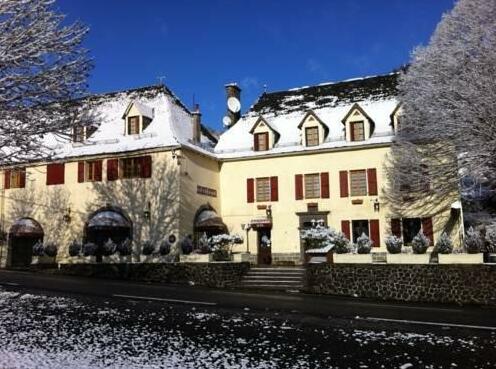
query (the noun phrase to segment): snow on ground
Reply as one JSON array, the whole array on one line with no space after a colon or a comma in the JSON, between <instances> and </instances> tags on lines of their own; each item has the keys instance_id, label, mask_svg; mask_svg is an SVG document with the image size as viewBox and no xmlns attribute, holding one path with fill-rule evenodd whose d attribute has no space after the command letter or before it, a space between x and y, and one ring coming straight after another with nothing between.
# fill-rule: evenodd
<instances>
[{"instance_id":1,"label":"snow on ground","mask_svg":"<svg viewBox=\"0 0 496 369\"><path fill-rule=\"evenodd\" d=\"M250 310L235 311L123 300L106 300L102 298L49 296L7 291L0 289L0 368L5 369L61 369L188 368L407 368L494 368L496 336L488 333L476 336L450 332L408 332L382 329L359 328L356 322L338 323L338 320L324 319L318 323L307 317L296 318L275 312L256 313Z\"/></svg>"}]
</instances>

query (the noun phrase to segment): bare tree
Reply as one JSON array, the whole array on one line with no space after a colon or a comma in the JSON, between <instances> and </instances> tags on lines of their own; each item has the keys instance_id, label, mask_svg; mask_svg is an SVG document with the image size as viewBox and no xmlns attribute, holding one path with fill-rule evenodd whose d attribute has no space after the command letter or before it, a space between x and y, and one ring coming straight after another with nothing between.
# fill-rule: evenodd
<instances>
[{"instance_id":1,"label":"bare tree","mask_svg":"<svg viewBox=\"0 0 496 369\"><path fill-rule=\"evenodd\" d=\"M393 145L386 170L390 185L387 196L396 207L404 209L416 200L453 198L459 189L461 180L469 177L475 179L475 183L484 183L492 188L496 188L496 84L494 80L496 73L496 2L484 0L459 0L453 10L443 16L432 37L428 46L418 48L414 51L411 63L406 71L400 76L399 93L404 106L396 139Z\"/></svg>"},{"instance_id":2,"label":"bare tree","mask_svg":"<svg viewBox=\"0 0 496 369\"><path fill-rule=\"evenodd\" d=\"M88 28L78 23L63 25L64 16L53 10L54 0L1 0L0 5L0 165L29 160L50 154L43 142L44 136L50 133L64 135L68 133L80 109L74 99L83 95L87 87L86 81L91 67L87 52L81 45Z\"/></svg>"}]
</instances>

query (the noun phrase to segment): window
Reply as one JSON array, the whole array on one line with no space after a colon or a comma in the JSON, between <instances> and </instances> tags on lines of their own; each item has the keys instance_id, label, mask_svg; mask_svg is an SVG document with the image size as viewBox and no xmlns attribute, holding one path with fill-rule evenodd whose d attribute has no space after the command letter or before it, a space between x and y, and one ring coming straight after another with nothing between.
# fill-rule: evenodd
<instances>
[{"instance_id":1,"label":"window","mask_svg":"<svg viewBox=\"0 0 496 369\"><path fill-rule=\"evenodd\" d=\"M358 238L359 237L363 234L369 236L369 224L368 220L353 220L352 223L352 232L353 242L356 243Z\"/></svg>"},{"instance_id":2,"label":"window","mask_svg":"<svg viewBox=\"0 0 496 369\"><path fill-rule=\"evenodd\" d=\"M133 117L128 117L128 134L131 135L135 134L139 134L139 116L131 116Z\"/></svg>"},{"instance_id":3,"label":"window","mask_svg":"<svg viewBox=\"0 0 496 369\"><path fill-rule=\"evenodd\" d=\"M409 245L412 241L415 236L420 232L421 228L421 219L419 218L403 218L402 220L403 234L403 241L405 245Z\"/></svg>"},{"instance_id":4,"label":"window","mask_svg":"<svg viewBox=\"0 0 496 369\"><path fill-rule=\"evenodd\" d=\"M305 198L309 199L312 198L320 198L320 175L321 174L318 173L314 174L305 174L304 176L305 188Z\"/></svg>"},{"instance_id":5,"label":"window","mask_svg":"<svg viewBox=\"0 0 496 369\"><path fill-rule=\"evenodd\" d=\"M126 158L120 160L121 167L122 169L121 174L122 172L122 178L135 178L140 177L141 170L141 166L142 166L140 158Z\"/></svg>"},{"instance_id":6,"label":"window","mask_svg":"<svg viewBox=\"0 0 496 369\"><path fill-rule=\"evenodd\" d=\"M319 145L319 131L318 127L309 127L305 129L305 133L306 139L305 137L306 146L315 146Z\"/></svg>"},{"instance_id":7,"label":"window","mask_svg":"<svg viewBox=\"0 0 496 369\"><path fill-rule=\"evenodd\" d=\"M256 198L257 202L270 201L271 199L270 182L270 178L268 177L264 177L266 178L257 178L256 181Z\"/></svg>"},{"instance_id":8,"label":"window","mask_svg":"<svg viewBox=\"0 0 496 369\"><path fill-rule=\"evenodd\" d=\"M145 131L147 127L148 127L152 120L153 119L151 119L147 117L143 116L143 126L142 131Z\"/></svg>"},{"instance_id":9,"label":"window","mask_svg":"<svg viewBox=\"0 0 496 369\"><path fill-rule=\"evenodd\" d=\"M101 165L101 161L88 161L90 162L86 162L85 169L85 177L86 181L100 181L101 179L101 169L102 169Z\"/></svg>"},{"instance_id":10,"label":"window","mask_svg":"<svg viewBox=\"0 0 496 369\"><path fill-rule=\"evenodd\" d=\"M86 129L85 138L87 139L91 137L97 130L98 128L95 126L87 126Z\"/></svg>"},{"instance_id":11,"label":"window","mask_svg":"<svg viewBox=\"0 0 496 369\"><path fill-rule=\"evenodd\" d=\"M351 196L366 196L367 194L367 185L366 170L353 170L355 171L350 171L350 180L351 184L350 188L351 192Z\"/></svg>"},{"instance_id":12,"label":"window","mask_svg":"<svg viewBox=\"0 0 496 369\"><path fill-rule=\"evenodd\" d=\"M8 170L4 172L5 178L4 188L6 189L15 188L24 188L25 186L26 173L25 169L18 169L16 170Z\"/></svg>"},{"instance_id":13,"label":"window","mask_svg":"<svg viewBox=\"0 0 496 369\"><path fill-rule=\"evenodd\" d=\"M268 132L263 132L265 133L258 133L254 134L254 147L255 151L265 151L269 149L269 145L268 142L269 136Z\"/></svg>"},{"instance_id":14,"label":"window","mask_svg":"<svg viewBox=\"0 0 496 369\"><path fill-rule=\"evenodd\" d=\"M363 120L358 122L350 122L351 141L362 141L365 139L364 128L364 124Z\"/></svg>"}]
</instances>

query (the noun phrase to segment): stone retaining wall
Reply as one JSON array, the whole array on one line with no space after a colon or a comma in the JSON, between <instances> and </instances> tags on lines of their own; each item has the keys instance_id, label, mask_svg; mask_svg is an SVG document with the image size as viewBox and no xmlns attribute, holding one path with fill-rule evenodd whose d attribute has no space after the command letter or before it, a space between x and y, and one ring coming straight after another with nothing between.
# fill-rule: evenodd
<instances>
[{"instance_id":1,"label":"stone retaining wall","mask_svg":"<svg viewBox=\"0 0 496 369\"><path fill-rule=\"evenodd\" d=\"M417 265L355 264L312 264L307 266L306 275L306 292L321 294L352 296L389 300L487 305L496 305L496 265Z\"/></svg>"},{"instance_id":2,"label":"stone retaining wall","mask_svg":"<svg viewBox=\"0 0 496 369\"><path fill-rule=\"evenodd\" d=\"M39 270L42 271L57 274L91 277L109 279L119 279L159 283L176 283L183 284L192 282L196 285L219 288L229 287L237 284L249 269L249 263L216 262L214 263L146 263L112 264L60 264L60 268Z\"/></svg>"}]
</instances>

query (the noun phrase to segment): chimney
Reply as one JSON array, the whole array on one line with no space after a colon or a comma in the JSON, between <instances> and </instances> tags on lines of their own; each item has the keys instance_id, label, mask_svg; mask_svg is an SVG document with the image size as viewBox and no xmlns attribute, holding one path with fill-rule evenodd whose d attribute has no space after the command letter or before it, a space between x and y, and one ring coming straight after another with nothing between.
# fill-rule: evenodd
<instances>
[{"instance_id":1,"label":"chimney","mask_svg":"<svg viewBox=\"0 0 496 369\"><path fill-rule=\"evenodd\" d=\"M227 96L227 117L229 118L230 124L228 125L232 126L240 119L241 115L240 95L241 91L240 87L235 83L230 83L225 85L226 92Z\"/></svg>"},{"instance_id":2,"label":"chimney","mask_svg":"<svg viewBox=\"0 0 496 369\"><path fill-rule=\"evenodd\" d=\"M192 140L194 144L199 144L201 140L201 116L200 109L198 104L195 104L192 114L192 130L193 128L192 136Z\"/></svg>"}]
</instances>

